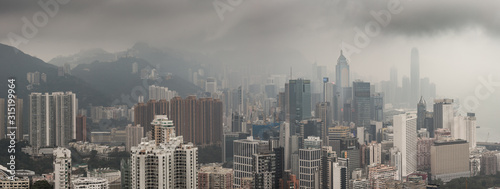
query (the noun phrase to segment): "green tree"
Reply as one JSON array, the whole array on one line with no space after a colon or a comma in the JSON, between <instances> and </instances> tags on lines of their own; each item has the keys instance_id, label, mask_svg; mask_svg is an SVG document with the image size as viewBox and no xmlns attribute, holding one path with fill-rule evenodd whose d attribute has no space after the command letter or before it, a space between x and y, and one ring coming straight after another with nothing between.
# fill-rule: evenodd
<instances>
[{"instance_id":1,"label":"green tree","mask_svg":"<svg viewBox=\"0 0 500 189\"><path fill-rule=\"evenodd\" d=\"M53 189L53 186L49 184L46 180L40 180L38 181L37 181L33 184L31 188L34 189Z\"/></svg>"}]
</instances>

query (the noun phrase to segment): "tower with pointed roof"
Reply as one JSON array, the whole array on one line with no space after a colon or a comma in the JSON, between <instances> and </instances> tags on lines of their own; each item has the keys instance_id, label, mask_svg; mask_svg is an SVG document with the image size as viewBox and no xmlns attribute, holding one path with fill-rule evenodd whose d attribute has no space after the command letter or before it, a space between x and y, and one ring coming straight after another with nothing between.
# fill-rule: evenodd
<instances>
[{"instance_id":1,"label":"tower with pointed roof","mask_svg":"<svg viewBox=\"0 0 500 189\"><path fill-rule=\"evenodd\" d=\"M425 123L426 109L426 102L423 97L424 96L421 96L419 101L417 105L417 130L420 130L421 128L425 128ZM429 129L428 127L427 129Z\"/></svg>"},{"instance_id":2,"label":"tower with pointed roof","mask_svg":"<svg viewBox=\"0 0 500 189\"><path fill-rule=\"evenodd\" d=\"M349 66L348 61L344 55L342 49L340 52L340 55L337 61L336 70L336 84L339 88L348 87L350 86L350 70Z\"/></svg>"}]
</instances>

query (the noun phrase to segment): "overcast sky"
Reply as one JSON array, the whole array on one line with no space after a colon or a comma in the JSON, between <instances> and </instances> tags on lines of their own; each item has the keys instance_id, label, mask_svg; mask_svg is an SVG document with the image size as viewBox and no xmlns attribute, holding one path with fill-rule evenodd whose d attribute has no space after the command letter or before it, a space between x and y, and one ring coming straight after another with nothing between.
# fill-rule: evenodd
<instances>
[{"instance_id":1,"label":"overcast sky","mask_svg":"<svg viewBox=\"0 0 500 189\"><path fill-rule=\"evenodd\" d=\"M177 0L73 0L65 4L60 4L58 13L49 18L47 24L38 28L38 32L27 42L17 46L23 51L47 61L56 56L73 54L83 49L100 48L113 52L125 50L140 41L156 46L206 53L212 53L224 50L240 50L251 52L271 52L281 49L290 49L300 53L308 63L316 62L321 65L326 65L333 70L342 43L355 46L356 27L363 30L371 23L378 23L370 12L389 11L388 7L396 7L397 11L390 13L391 18L385 27L380 24L380 31L370 38L370 44L349 56L352 71L365 76L373 81L387 80L389 76L389 67L396 66L399 70L399 77L409 75L410 51L413 46L420 50L421 77L428 77L437 84L439 95L450 97L465 97L474 94L474 90L480 83L478 77L486 77L491 74L500 82L500 10L500 1L488 0L480 1L458 0L422 0L394 2L373 0ZM33 16L44 10L35 0L1 0L0 5L0 43L11 44L8 33L14 33L22 37L23 17L33 23ZM481 101L481 106L497 107L488 112L497 116L500 99L500 86L490 98Z\"/></svg>"}]
</instances>

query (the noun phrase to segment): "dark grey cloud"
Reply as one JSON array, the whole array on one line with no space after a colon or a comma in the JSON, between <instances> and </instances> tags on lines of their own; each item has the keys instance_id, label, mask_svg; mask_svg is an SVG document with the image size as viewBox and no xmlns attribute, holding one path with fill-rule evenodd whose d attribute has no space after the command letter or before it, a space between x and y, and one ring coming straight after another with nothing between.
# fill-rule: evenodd
<instances>
[{"instance_id":1,"label":"dark grey cloud","mask_svg":"<svg viewBox=\"0 0 500 189\"><path fill-rule=\"evenodd\" d=\"M60 11L54 18L50 18L48 25L41 29L35 39L62 40L89 42L106 40L110 42L119 41L148 41L178 45L204 46L223 45L233 46L248 43L273 40L278 43L316 32L330 32L340 38L351 38L353 27L362 27L373 19L369 12L387 9L388 0L376 1L346 0L315 0L309 1L297 0L253 1L243 0L241 5L233 7L234 10L225 12L224 21L220 20L211 0L204 1L196 0L147 0L143 1L127 0L73 0L66 4L60 6ZM443 32L456 31L471 27L479 27L493 34L498 34L500 30L499 1L488 0L479 2L463 0L447 0L433 1L429 0L413 1L401 0L403 11L399 14L393 15L390 24L383 30L382 35L393 34L415 36L432 36ZM23 24L20 18L25 17L31 20L32 14L43 10L35 0L7 0L0 2L0 39L5 39L9 32L19 33ZM228 5L227 0L217 0ZM40 0L41 3L49 0Z\"/></svg>"}]
</instances>

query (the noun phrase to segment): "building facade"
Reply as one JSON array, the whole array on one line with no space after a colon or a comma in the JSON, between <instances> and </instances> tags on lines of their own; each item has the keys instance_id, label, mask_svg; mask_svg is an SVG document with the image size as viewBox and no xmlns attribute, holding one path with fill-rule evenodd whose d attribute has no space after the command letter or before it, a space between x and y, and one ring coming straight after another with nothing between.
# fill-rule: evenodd
<instances>
[{"instance_id":1,"label":"building facade","mask_svg":"<svg viewBox=\"0 0 500 189\"><path fill-rule=\"evenodd\" d=\"M222 166L216 165L209 165L201 167L198 173L198 189L232 189L233 187L233 171L232 169L222 168Z\"/></svg>"},{"instance_id":2,"label":"building facade","mask_svg":"<svg viewBox=\"0 0 500 189\"><path fill-rule=\"evenodd\" d=\"M184 144L182 136L176 136L175 131L175 127L169 119L165 115L156 116L151 124L157 128L164 130L162 133L170 135L164 138L156 137L155 141L144 138L138 146L131 148L130 170L131 184L133 189L146 188L189 188L193 189L197 187L197 176L198 152L196 147L191 143Z\"/></svg>"},{"instance_id":3,"label":"building facade","mask_svg":"<svg viewBox=\"0 0 500 189\"><path fill-rule=\"evenodd\" d=\"M59 147L55 149L54 149L53 153L54 161L53 159L54 171L54 187L60 189L67 189L71 188L71 151L68 149Z\"/></svg>"},{"instance_id":4,"label":"building facade","mask_svg":"<svg viewBox=\"0 0 500 189\"><path fill-rule=\"evenodd\" d=\"M393 117L394 131L394 145L400 151L402 156L401 163L401 177L405 177L409 174L414 173L417 169L417 141L416 118L416 114L412 113L407 113L405 114L396 115Z\"/></svg>"},{"instance_id":5,"label":"building facade","mask_svg":"<svg viewBox=\"0 0 500 189\"><path fill-rule=\"evenodd\" d=\"M50 94L46 93L45 94L39 93L31 93L29 97L30 99L30 144L36 149L43 147L54 147L59 146L64 147L68 145L70 140L76 139L76 115L78 108L78 101L75 94L71 92L55 92Z\"/></svg>"},{"instance_id":6,"label":"building facade","mask_svg":"<svg viewBox=\"0 0 500 189\"><path fill-rule=\"evenodd\" d=\"M441 179L443 182L447 182L455 178L466 177L470 177L469 158L469 145L466 141L462 140L455 140L443 141L439 140L435 141L433 146L431 146L431 174L433 180L437 179Z\"/></svg>"}]
</instances>

